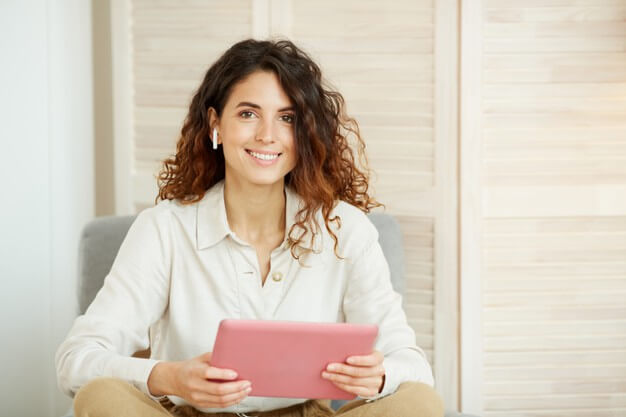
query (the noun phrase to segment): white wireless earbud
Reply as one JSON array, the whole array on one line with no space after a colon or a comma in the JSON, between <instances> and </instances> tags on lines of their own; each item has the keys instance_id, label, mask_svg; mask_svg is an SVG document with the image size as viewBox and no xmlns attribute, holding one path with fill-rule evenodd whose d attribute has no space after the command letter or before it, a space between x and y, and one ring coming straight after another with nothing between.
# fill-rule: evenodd
<instances>
[{"instance_id":1,"label":"white wireless earbud","mask_svg":"<svg viewBox=\"0 0 626 417\"><path fill-rule=\"evenodd\" d=\"M216 128L214 128L213 131L213 141L212 139L213 145L213 149L216 150L218 146L218 134Z\"/></svg>"}]
</instances>

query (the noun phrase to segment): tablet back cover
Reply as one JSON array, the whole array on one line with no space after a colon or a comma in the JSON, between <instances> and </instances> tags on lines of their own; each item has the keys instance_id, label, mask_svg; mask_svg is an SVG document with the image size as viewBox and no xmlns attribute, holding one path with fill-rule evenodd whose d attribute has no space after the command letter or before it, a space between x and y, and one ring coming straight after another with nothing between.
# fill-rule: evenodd
<instances>
[{"instance_id":1,"label":"tablet back cover","mask_svg":"<svg viewBox=\"0 0 626 417\"><path fill-rule=\"evenodd\" d=\"M343 363L349 356L367 355L372 352L379 328L375 325L344 323L329 323L228 319L224 319L220 323L212 355L211 366L235 370L238 374L237 380L249 380L252 384L251 396L279 397L309 399L354 399L356 395L343 391L321 376L327 365L332 362Z\"/></svg>"}]
</instances>

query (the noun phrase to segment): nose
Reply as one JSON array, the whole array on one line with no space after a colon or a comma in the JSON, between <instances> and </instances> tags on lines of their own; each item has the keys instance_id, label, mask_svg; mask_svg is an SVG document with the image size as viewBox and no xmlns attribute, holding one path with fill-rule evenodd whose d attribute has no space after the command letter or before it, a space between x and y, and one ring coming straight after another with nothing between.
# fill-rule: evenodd
<instances>
[{"instance_id":1,"label":"nose","mask_svg":"<svg viewBox=\"0 0 626 417\"><path fill-rule=\"evenodd\" d=\"M274 142L273 122L267 119L262 121L259 125L256 136L256 140L265 143L270 143Z\"/></svg>"}]
</instances>

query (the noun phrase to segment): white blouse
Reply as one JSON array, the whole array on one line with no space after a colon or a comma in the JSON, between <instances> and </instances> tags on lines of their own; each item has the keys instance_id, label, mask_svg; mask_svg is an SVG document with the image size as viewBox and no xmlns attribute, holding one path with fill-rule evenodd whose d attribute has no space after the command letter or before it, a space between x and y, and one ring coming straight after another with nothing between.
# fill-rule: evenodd
<instances>
[{"instance_id":1,"label":"white blouse","mask_svg":"<svg viewBox=\"0 0 626 417\"><path fill-rule=\"evenodd\" d=\"M379 243L377 230L361 210L345 202L339 202L331 215L340 215L342 228L332 227L338 238L338 251L345 259L340 261L334 254L334 243L318 211L319 232L312 247L317 252L302 257L303 266L291 256L287 240L271 252L270 270L264 285L261 279L255 248L242 240L229 228L224 203L224 181L210 188L199 202L185 206L176 200L162 200L155 206L141 211L129 229L102 287L84 315L77 317L67 337L57 350L55 359L59 386L64 393L73 397L81 386L98 376L116 377L128 381L153 398L147 387L148 378L156 362L186 360L212 350L218 326L223 318L232 318L321 322L345 322L377 324L380 330L374 347L383 353L386 378L383 390L374 399L393 393L403 381L418 381L434 385L432 371L424 353L416 344L415 333L407 323L400 294L393 290L388 266ZM264 397L247 397L239 404L224 408L204 408L203 412L233 412L264 411L291 406L308 399ZM286 186L286 236L302 201L294 191ZM151 359L135 358L130 355L149 347L151 351ZM182 398L169 395L174 404L186 404Z\"/></svg>"}]
</instances>

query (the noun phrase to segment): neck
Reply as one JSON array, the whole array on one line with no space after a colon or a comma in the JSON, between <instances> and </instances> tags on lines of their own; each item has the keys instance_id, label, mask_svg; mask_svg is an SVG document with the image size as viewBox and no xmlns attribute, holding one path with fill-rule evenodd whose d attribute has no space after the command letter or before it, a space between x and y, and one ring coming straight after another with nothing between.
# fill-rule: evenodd
<instances>
[{"instance_id":1,"label":"neck","mask_svg":"<svg viewBox=\"0 0 626 417\"><path fill-rule=\"evenodd\" d=\"M278 236L284 236L285 228L285 213L286 201L284 191L284 180L270 185L259 185L239 182L226 177L224 187L224 196L227 218L230 228L241 238L250 243L260 242L269 239L274 239Z\"/></svg>"}]
</instances>

